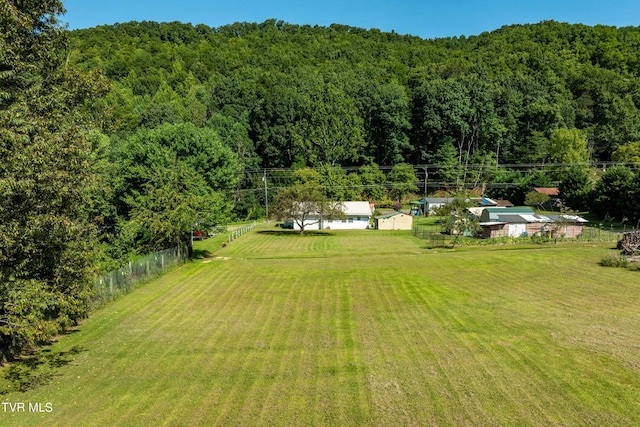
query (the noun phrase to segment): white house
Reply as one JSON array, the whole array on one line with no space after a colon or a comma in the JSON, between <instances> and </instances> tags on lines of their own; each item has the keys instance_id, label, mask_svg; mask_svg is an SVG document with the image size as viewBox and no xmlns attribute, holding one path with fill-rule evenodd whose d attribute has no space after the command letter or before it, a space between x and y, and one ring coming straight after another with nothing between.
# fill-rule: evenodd
<instances>
[{"instance_id":1,"label":"white house","mask_svg":"<svg viewBox=\"0 0 640 427\"><path fill-rule=\"evenodd\" d=\"M428 215L434 215L436 209L441 207L452 202L455 198L428 198L424 199L425 204L425 210Z\"/></svg>"},{"instance_id":2,"label":"white house","mask_svg":"<svg viewBox=\"0 0 640 427\"><path fill-rule=\"evenodd\" d=\"M305 226L305 230L319 230L330 229L334 230L347 229L368 229L370 225L370 221L372 217L372 207L368 201L347 201L338 203L342 206L345 217L341 219L329 219L314 217L309 217L310 226ZM299 226L294 221L293 228L299 231Z\"/></svg>"}]
</instances>

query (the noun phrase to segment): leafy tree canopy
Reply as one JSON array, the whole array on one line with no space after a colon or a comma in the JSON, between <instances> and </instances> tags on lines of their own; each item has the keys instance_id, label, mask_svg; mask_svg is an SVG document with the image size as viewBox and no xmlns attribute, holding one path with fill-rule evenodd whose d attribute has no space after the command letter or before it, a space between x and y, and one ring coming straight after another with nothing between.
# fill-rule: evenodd
<instances>
[{"instance_id":1,"label":"leafy tree canopy","mask_svg":"<svg viewBox=\"0 0 640 427\"><path fill-rule=\"evenodd\" d=\"M273 208L273 216L280 220L292 221L296 224L301 234L304 234L306 228L323 220L330 219L339 218L344 215L341 204L330 200L326 197L315 183L311 181L303 183L297 183L290 187L282 188L278 191Z\"/></svg>"},{"instance_id":2,"label":"leafy tree canopy","mask_svg":"<svg viewBox=\"0 0 640 427\"><path fill-rule=\"evenodd\" d=\"M261 159L263 167L289 167L303 157L307 166L321 165L423 163L450 144L457 152L457 162L464 165L490 152L499 164L529 161L589 159L582 146L586 137L594 159L609 160L618 147L640 139L639 80L636 42L640 37L640 29L562 24L551 20L537 24L507 26L493 32L470 37L429 40L340 25L325 27L297 26L273 19L260 23L236 23L216 28L177 23L134 22L73 31L70 61L88 70L103 70L113 80L115 92L104 101L122 131L130 132L139 124L152 128L163 122L189 121L200 127L217 113L243 123L251 140L249 157ZM558 144L562 141L574 143L568 151Z\"/></svg>"},{"instance_id":3,"label":"leafy tree canopy","mask_svg":"<svg viewBox=\"0 0 640 427\"><path fill-rule=\"evenodd\" d=\"M100 208L95 208L91 195L100 185L91 162L92 154L86 131L94 126L90 99L101 96L102 82L63 64L67 38L57 18L63 9L60 1L5 1L0 4L0 363L51 338L86 315L92 290L91 283L93 244L97 235L94 220Z\"/></svg>"}]
</instances>

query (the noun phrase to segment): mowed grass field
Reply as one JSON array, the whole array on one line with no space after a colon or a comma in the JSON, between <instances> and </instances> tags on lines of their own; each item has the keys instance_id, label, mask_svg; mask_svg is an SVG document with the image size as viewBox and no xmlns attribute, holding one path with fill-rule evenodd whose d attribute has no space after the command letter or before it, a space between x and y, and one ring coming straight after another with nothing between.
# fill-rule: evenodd
<instances>
[{"instance_id":1,"label":"mowed grass field","mask_svg":"<svg viewBox=\"0 0 640 427\"><path fill-rule=\"evenodd\" d=\"M11 391L17 383L2 379L3 402L49 405L50 412L11 412L8 406L0 410L1 425L122 426L229 426L350 425L373 426L425 425L496 426L635 426L640 425L640 272L600 267L597 262L610 251L611 244L576 244L450 249L429 249L406 232L348 231L301 236L259 228L223 248L216 239L197 243L206 255L148 283L98 311L78 328L45 351L48 362L32 368L34 376L47 366L55 366L52 377L24 392Z\"/></svg>"}]
</instances>

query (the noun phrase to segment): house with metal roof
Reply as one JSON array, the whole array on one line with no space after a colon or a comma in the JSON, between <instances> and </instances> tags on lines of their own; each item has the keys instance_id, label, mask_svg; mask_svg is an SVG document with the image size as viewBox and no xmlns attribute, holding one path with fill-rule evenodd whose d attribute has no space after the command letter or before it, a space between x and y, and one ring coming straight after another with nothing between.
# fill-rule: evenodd
<instances>
[{"instance_id":1,"label":"house with metal roof","mask_svg":"<svg viewBox=\"0 0 640 427\"><path fill-rule=\"evenodd\" d=\"M435 214L435 210L449 203L453 202L454 198L448 197L450 198L441 198L429 197L421 200L416 203L422 205L421 210L423 214L427 215L431 215Z\"/></svg>"},{"instance_id":2,"label":"house with metal roof","mask_svg":"<svg viewBox=\"0 0 640 427\"><path fill-rule=\"evenodd\" d=\"M370 225L370 221L372 217L372 208L370 203L366 201L347 201L338 203L342 206L344 218L331 219L323 218L319 216L311 217L309 219L310 226L304 230L343 229L368 229ZM293 228L299 230L299 226L294 221Z\"/></svg>"},{"instance_id":3,"label":"house with metal roof","mask_svg":"<svg viewBox=\"0 0 640 427\"><path fill-rule=\"evenodd\" d=\"M504 207L487 207L482 210L480 214L480 222L485 222L494 221L498 220L498 215L517 215L521 214L530 215L534 215L533 209L529 207L512 207L508 208Z\"/></svg>"},{"instance_id":4,"label":"house with metal roof","mask_svg":"<svg viewBox=\"0 0 640 427\"><path fill-rule=\"evenodd\" d=\"M584 225L588 221L576 215L536 215L531 208L513 208L505 209L503 208L496 211L483 212L481 216L481 220L479 224L482 228L484 238L492 238L509 236L514 237L537 235L539 236L575 238L582 234ZM487 207L485 210L492 209Z\"/></svg>"}]
</instances>

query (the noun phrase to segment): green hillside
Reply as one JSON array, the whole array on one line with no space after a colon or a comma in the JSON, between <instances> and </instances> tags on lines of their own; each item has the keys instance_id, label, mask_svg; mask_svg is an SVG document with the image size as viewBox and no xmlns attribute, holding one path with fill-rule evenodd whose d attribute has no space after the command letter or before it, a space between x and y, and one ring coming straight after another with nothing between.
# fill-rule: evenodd
<instances>
[{"instance_id":1,"label":"green hillside","mask_svg":"<svg viewBox=\"0 0 640 427\"><path fill-rule=\"evenodd\" d=\"M489 155L498 163L565 162L566 154L549 147L548 139L556 129L578 129L586 133L593 160L609 160L618 147L640 139L640 121L638 92L640 29L576 25L554 22L509 26L478 36L429 40L342 25L326 27L293 25L273 19L262 23L236 23L218 28L178 23L133 22L74 31L71 35L71 62L87 70L102 70L115 84L116 91L105 102L113 115L115 131L129 132L138 126L153 127L163 122L187 121L212 126L241 147L249 167L287 167L304 161L311 167L324 163L327 155L312 128L322 126L334 136L344 132L346 122L357 131L337 144L351 149L329 155L340 165L372 162L388 166L403 161L413 164L442 162L453 149L452 159L462 156L473 163ZM327 115L335 116L334 123L327 122Z\"/></svg>"}]
</instances>

